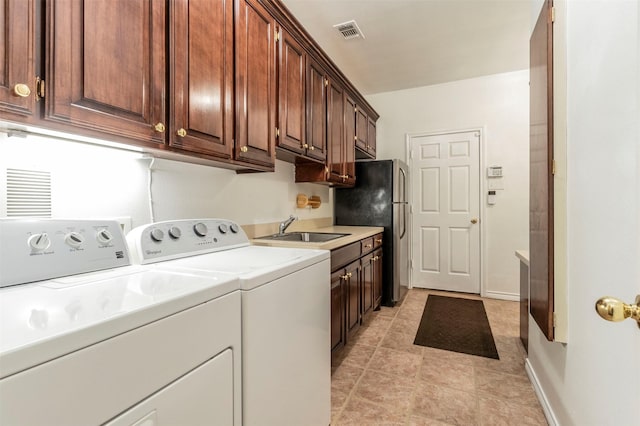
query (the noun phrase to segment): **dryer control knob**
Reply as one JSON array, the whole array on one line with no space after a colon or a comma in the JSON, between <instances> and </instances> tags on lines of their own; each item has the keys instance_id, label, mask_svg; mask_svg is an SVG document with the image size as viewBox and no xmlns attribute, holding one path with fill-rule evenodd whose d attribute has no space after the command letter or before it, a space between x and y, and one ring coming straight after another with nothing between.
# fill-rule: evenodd
<instances>
[{"instance_id":1,"label":"dryer control knob","mask_svg":"<svg viewBox=\"0 0 640 426\"><path fill-rule=\"evenodd\" d=\"M108 245L112 240L113 239L113 235L111 233L108 229L102 229L97 233L96 238L99 243L104 246Z\"/></svg>"},{"instance_id":2,"label":"dryer control knob","mask_svg":"<svg viewBox=\"0 0 640 426\"><path fill-rule=\"evenodd\" d=\"M155 228L151 230L150 235L151 239L156 242L160 242L163 241L164 237L164 233L161 229Z\"/></svg>"},{"instance_id":3,"label":"dryer control knob","mask_svg":"<svg viewBox=\"0 0 640 426\"><path fill-rule=\"evenodd\" d=\"M219 230L221 234L226 234L228 230L228 228L226 224L221 224L218 226L218 230Z\"/></svg>"},{"instance_id":4,"label":"dryer control knob","mask_svg":"<svg viewBox=\"0 0 640 426\"><path fill-rule=\"evenodd\" d=\"M84 242L85 240L83 235L77 232L69 232L65 237L65 243L71 247L76 248L80 247Z\"/></svg>"},{"instance_id":5,"label":"dryer control knob","mask_svg":"<svg viewBox=\"0 0 640 426\"><path fill-rule=\"evenodd\" d=\"M204 223L200 222L196 223L193 227L193 229L196 235L200 237L204 237L206 236L208 232L208 228L207 227Z\"/></svg>"},{"instance_id":6,"label":"dryer control knob","mask_svg":"<svg viewBox=\"0 0 640 426\"><path fill-rule=\"evenodd\" d=\"M51 242L49 237L47 233L40 233L32 235L28 240L28 245L35 251L43 251L50 247Z\"/></svg>"},{"instance_id":7,"label":"dryer control knob","mask_svg":"<svg viewBox=\"0 0 640 426\"><path fill-rule=\"evenodd\" d=\"M169 230L168 233L171 238L175 240L179 239L181 236L181 232L180 228L176 226L172 226Z\"/></svg>"},{"instance_id":8,"label":"dryer control knob","mask_svg":"<svg viewBox=\"0 0 640 426\"><path fill-rule=\"evenodd\" d=\"M233 234L234 232L234 234L239 232L239 226L237 224L233 223L231 224L230 225L230 229Z\"/></svg>"}]
</instances>

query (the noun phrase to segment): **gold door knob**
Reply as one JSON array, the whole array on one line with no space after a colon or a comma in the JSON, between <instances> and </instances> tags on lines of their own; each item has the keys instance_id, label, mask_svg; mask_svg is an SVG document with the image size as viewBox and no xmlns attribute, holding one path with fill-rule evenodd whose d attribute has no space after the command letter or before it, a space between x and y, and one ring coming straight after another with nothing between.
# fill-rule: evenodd
<instances>
[{"instance_id":1,"label":"gold door knob","mask_svg":"<svg viewBox=\"0 0 640 426\"><path fill-rule=\"evenodd\" d=\"M352 277L352 273L350 272L348 272L347 275L348 278L351 278Z\"/></svg>"},{"instance_id":2,"label":"gold door knob","mask_svg":"<svg viewBox=\"0 0 640 426\"><path fill-rule=\"evenodd\" d=\"M473 224L477 224L478 223L478 219L476 218L472 218L470 222Z\"/></svg>"},{"instance_id":3,"label":"gold door knob","mask_svg":"<svg viewBox=\"0 0 640 426\"><path fill-rule=\"evenodd\" d=\"M366 243L365 248L370 248L373 246L371 244L367 244Z\"/></svg>"},{"instance_id":4,"label":"gold door knob","mask_svg":"<svg viewBox=\"0 0 640 426\"><path fill-rule=\"evenodd\" d=\"M181 128L177 130L176 134L180 137L185 137L187 135L187 131L183 128Z\"/></svg>"},{"instance_id":5,"label":"gold door knob","mask_svg":"<svg viewBox=\"0 0 640 426\"><path fill-rule=\"evenodd\" d=\"M248 147L246 146L242 146L240 149L241 152L246 153L248 151Z\"/></svg>"},{"instance_id":6,"label":"gold door knob","mask_svg":"<svg viewBox=\"0 0 640 426\"><path fill-rule=\"evenodd\" d=\"M165 125L162 123L160 122L154 125L154 130L159 133L161 133L165 131Z\"/></svg>"},{"instance_id":7,"label":"gold door knob","mask_svg":"<svg viewBox=\"0 0 640 426\"><path fill-rule=\"evenodd\" d=\"M629 305L618 299L608 296L603 297L598 300L595 305L595 308L597 312L603 319L614 322L622 321L628 318L636 319L639 328L640 326L640 295L636 295L635 304Z\"/></svg>"},{"instance_id":8,"label":"gold door knob","mask_svg":"<svg viewBox=\"0 0 640 426\"><path fill-rule=\"evenodd\" d=\"M346 281L348 279L348 275L346 274L340 277L341 279Z\"/></svg>"},{"instance_id":9,"label":"gold door knob","mask_svg":"<svg viewBox=\"0 0 640 426\"><path fill-rule=\"evenodd\" d=\"M309 148L309 145L305 143L304 145L303 143L303 148L306 148L304 149Z\"/></svg>"},{"instance_id":10,"label":"gold door knob","mask_svg":"<svg viewBox=\"0 0 640 426\"><path fill-rule=\"evenodd\" d=\"M16 96L23 97L27 97L30 95L31 91L29 87L25 84L19 83L14 86L14 93Z\"/></svg>"},{"instance_id":11,"label":"gold door knob","mask_svg":"<svg viewBox=\"0 0 640 426\"><path fill-rule=\"evenodd\" d=\"M315 148L313 145L308 148L312 151L316 150L315 149Z\"/></svg>"}]
</instances>

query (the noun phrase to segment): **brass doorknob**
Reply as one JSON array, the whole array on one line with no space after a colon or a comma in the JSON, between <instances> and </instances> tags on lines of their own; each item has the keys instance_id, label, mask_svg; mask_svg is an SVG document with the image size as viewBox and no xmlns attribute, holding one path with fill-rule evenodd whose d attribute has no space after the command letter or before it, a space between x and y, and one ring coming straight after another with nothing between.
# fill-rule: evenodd
<instances>
[{"instance_id":1,"label":"brass doorknob","mask_svg":"<svg viewBox=\"0 0 640 426\"><path fill-rule=\"evenodd\" d=\"M246 153L248 151L248 147L246 146L242 146L240 149L241 152Z\"/></svg>"},{"instance_id":2,"label":"brass doorknob","mask_svg":"<svg viewBox=\"0 0 640 426\"><path fill-rule=\"evenodd\" d=\"M23 97L27 97L30 95L31 91L29 87L25 84L19 83L14 86L14 93L16 96Z\"/></svg>"},{"instance_id":3,"label":"brass doorknob","mask_svg":"<svg viewBox=\"0 0 640 426\"><path fill-rule=\"evenodd\" d=\"M636 319L639 328L640 326L640 295L638 295L635 300L635 304L629 305L618 299L608 296L603 297L598 300L595 305L595 308L597 312L603 319L614 322L622 321L628 318Z\"/></svg>"},{"instance_id":4,"label":"brass doorknob","mask_svg":"<svg viewBox=\"0 0 640 426\"><path fill-rule=\"evenodd\" d=\"M304 149L309 148L309 145L305 143L304 145L303 143L303 148L306 148Z\"/></svg>"},{"instance_id":5,"label":"brass doorknob","mask_svg":"<svg viewBox=\"0 0 640 426\"><path fill-rule=\"evenodd\" d=\"M470 222L473 224L474 224L478 223L478 219L476 218L472 218Z\"/></svg>"},{"instance_id":6,"label":"brass doorknob","mask_svg":"<svg viewBox=\"0 0 640 426\"><path fill-rule=\"evenodd\" d=\"M313 145L309 147L309 150L314 151L315 149L315 148Z\"/></svg>"},{"instance_id":7,"label":"brass doorknob","mask_svg":"<svg viewBox=\"0 0 640 426\"><path fill-rule=\"evenodd\" d=\"M187 135L187 131L183 128L181 128L176 131L178 132L176 132L179 137L185 137Z\"/></svg>"},{"instance_id":8,"label":"brass doorknob","mask_svg":"<svg viewBox=\"0 0 640 426\"><path fill-rule=\"evenodd\" d=\"M165 125L162 123L160 122L154 125L154 130L159 133L161 133L165 131Z\"/></svg>"}]
</instances>

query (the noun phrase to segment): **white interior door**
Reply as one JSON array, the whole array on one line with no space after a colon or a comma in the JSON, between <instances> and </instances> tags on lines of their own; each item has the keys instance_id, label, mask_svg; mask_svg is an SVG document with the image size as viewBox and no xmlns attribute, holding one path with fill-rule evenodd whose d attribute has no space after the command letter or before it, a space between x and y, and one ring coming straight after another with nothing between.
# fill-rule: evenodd
<instances>
[{"instance_id":1,"label":"white interior door","mask_svg":"<svg viewBox=\"0 0 640 426\"><path fill-rule=\"evenodd\" d=\"M479 146L480 135L478 131L432 135L412 135L409 141L412 188L411 195L412 213L412 285L416 287L473 293L480 293L479 167Z\"/></svg>"}]
</instances>

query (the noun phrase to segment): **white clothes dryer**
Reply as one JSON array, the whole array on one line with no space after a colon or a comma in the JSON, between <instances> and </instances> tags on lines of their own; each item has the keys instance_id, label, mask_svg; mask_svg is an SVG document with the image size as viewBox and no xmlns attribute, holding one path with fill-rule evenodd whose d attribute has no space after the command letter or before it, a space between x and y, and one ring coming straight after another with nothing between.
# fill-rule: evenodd
<instances>
[{"instance_id":1,"label":"white clothes dryer","mask_svg":"<svg viewBox=\"0 0 640 426\"><path fill-rule=\"evenodd\" d=\"M145 265L154 264L160 270L168 270L205 275L223 273L234 274L239 277L242 303L242 412L244 425L278 426L285 425L329 425L331 416L330 325L330 263L328 251L304 249L251 246L242 228L232 221L221 219L197 219L160 222L137 228L128 234L127 238L134 262Z\"/></svg>"}]
</instances>

